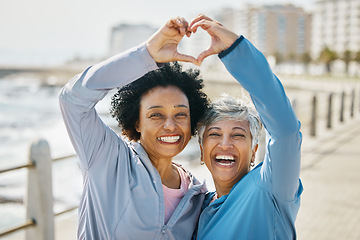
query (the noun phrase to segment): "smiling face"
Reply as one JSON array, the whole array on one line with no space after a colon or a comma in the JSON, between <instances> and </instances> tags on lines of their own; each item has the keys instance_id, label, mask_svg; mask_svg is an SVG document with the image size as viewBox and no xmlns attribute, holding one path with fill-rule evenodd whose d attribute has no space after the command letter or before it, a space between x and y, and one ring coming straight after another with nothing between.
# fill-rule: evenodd
<instances>
[{"instance_id":1,"label":"smiling face","mask_svg":"<svg viewBox=\"0 0 360 240\"><path fill-rule=\"evenodd\" d=\"M257 146L252 149L251 142L251 135L248 121L222 120L209 125L205 129L203 136L203 140L201 148L202 152L202 159L211 173L214 181L215 186L219 195L228 194L233 185L238 182L241 178L249 172L251 162L254 161L257 148Z\"/></svg>"},{"instance_id":2,"label":"smiling face","mask_svg":"<svg viewBox=\"0 0 360 240\"><path fill-rule=\"evenodd\" d=\"M186 96L179 88L172 86L166 87L157 87L152 89L141 97L139 119L136 129L141 135L140 138L140 143L148 154L152 162L155 163L161 159L165 159L170 160L184 149L191 137L190 109L188 100Z\"/></svg>"}]
</instances>

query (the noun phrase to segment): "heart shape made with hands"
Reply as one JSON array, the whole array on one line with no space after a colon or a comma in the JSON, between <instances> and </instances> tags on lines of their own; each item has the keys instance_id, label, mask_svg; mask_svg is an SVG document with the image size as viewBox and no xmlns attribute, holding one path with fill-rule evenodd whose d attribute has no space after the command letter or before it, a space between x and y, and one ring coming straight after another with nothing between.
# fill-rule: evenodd
<instances>
[{"instance_id":1,"label":"heart shape made with hands","mask_svg":"<svg viewBox=\"0 0 360 240\"><path fill-rule=\"evenodd\" d=\"M173 19L169 21L147 41L147 48L152 58L158 63L162 63L174 61L191 62L199 66L205 58L211 55L217 54L231 46L235 42L238 37L239 36L227 29L219 23L204 16L199 16L198 19L192 21L189 26L178 19ZM210 36L210 42L209 47L204 50L203 46L208 45L208 40ZM196 59L195 57L198 53L199 54Z\"/></svg>"},{"instance_id":2,"label":"heart shape made with hands","mask_svg":"<svg viewBox=\"0 0 360 240\"><path fill-rule=\"evenodd\" d=\"M188 37L184 36L179 45L179 53L191 56L197 59L203 52L210 48L211 42L211 38L208 33L200 28L195 32L197 33L192 33L190 37ZM208 46L205 49L204 51L204 46Z\"/></svg>"}]
</instances>

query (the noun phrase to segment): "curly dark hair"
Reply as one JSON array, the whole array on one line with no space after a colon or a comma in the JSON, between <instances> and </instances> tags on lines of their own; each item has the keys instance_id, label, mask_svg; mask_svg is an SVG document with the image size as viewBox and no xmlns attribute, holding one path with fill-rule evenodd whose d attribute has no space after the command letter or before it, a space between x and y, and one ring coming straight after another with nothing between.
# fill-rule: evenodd
<instances>
[{"instance_id":1,"label":"curly dark hair","mask_svg":"<svg viewBox=\"0 0 360 240\"><path fill-rule=\"evenodd\" d=\"M118 126L121 128L122 134L126 136L129 140L136 141L140 140L140 133L136 131L135 126L139 118L140 105L141 97L149 91L149 90L159 86L165 87L170 86L178 87L186 96L189 102L190 109L191 129L192 136L197 133L197 124L200 118L202 117L209 105L209 101L207 95L201 90L204 87L203 80L199 78L200 72L199 70L190 69L185 71L182 70L182 66L176 62L171 63L167 63L161 68L150 72L133 82L119 89L112 97L110 112L112 116L118 121Z\"/></svg>"}]
</instances>

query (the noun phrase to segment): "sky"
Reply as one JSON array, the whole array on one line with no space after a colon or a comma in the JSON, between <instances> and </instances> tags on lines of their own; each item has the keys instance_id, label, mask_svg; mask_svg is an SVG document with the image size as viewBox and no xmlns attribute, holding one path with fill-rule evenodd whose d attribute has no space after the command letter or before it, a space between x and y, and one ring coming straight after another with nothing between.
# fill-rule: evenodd
<instances>
[{"instance_id":1,"label":"sky","mask_svg":"<svg viewBox=\"0 0 360 240\"><path fill-rule=\"evenodd\" d=\"M255 4L265 4L289 3L309 9L316 0L183 0L179 1L169 0L89 0L0 0L0 66L12 66L16 65L27 66L31 65L38 66L50 66L60 64L75 57L88 58L99 58L105 56L108 50L111 28L121 23L145 23L159 27L172 17L183 16L190 20L198 14L223 7L237 7L241 4L250 1Z\"/></svg>"}]
</instances>

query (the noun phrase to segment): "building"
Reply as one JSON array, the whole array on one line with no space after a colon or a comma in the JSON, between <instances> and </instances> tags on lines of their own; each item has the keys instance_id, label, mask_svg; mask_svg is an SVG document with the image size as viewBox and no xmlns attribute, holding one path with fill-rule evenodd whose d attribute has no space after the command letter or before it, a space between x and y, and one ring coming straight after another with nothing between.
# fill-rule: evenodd
<instances>
[{"instance_id":1,"label":"building","mask_svg":"<svg viewBox=\"0 0 360 240\"><path fill-rule=\"evenodd\" d=\"M244 29L245 34L247 34L247 38L267 56L275 56L278 62L281 61L288 61L301 60L303 55L310 52L311 47L310 43L311 37L311 15L303 10L302 8L289 4L285 5L248 6L246 13L235 14L240 17L238 29ZM239 10L243 12L245 10Z\"/></svg>"},{"instance_id":2,"label":"building","mask_svg":"<svg viewBox=\"0 0 360 240\"><path fill-rule=\"evenodd\" d=\"M208 15L220 22L228 28L239 34L243 35L247 38L267 57L271 56L275 57L277 63L285 61L287 62L302 61L305 54L310 54L311 26L311 15L302 8L290 4L280 5L266 5L240 4L235 8L229 8L215 9L206 13ZM112 29L111 42L111 55L125 50L142 42L154 33L157 29L151 27L146 25L136 25L120 24ZM210 45L211 41L210 37L206 32L199 28L198 32L192 35L190 39L186 37L179 43L179 52L196 57ZM210 56L203 64L207 67L216 71L219 67L219 62L216 56Z\"/></svg>"},{"instance_id":3,"label":"building","mask_svg":"<svg viewBox=\"0 0 360 240\"><path fill-rule=\"evenodd\" d=\"M311 50L311 15L303 9L290 4L282 5L263 5L244 4L235 9L231 8L218 9L212 12L211 16L227 27L240 35L244 35L248 39L266 56L274 56L278 62L285 61L297 61L301 62L305 54L309 55ZM205 44L204 40L199 39L197 44L192 45L199 48Z\"/></svg>"},{"instance_id":4,"label":"building","mask_svg":"<svg viewBox=\"0 0 360 240\"><path fill-rule=\"evenodd\" d=\"M312 47L311 51L313 58L319 57L321 51L326 47L334 51L340 56L347 50L353 53L360 51L360 0L320 0L315 3L313 15L312 38Z\"/></svg>"},{"instance_id":5,"label":"building","mask_svg":"<svg viewBox=\"0 0 360 240\"><path fill-rule=\"evenodd\" d=\"M109 55L111 56L124 51L137 45L143 42L149 38L153 34L158 30L155 28L145 24L120 24L117 26L113 27L111 31L110 46Z\"/></svg>"}]
</instances>

